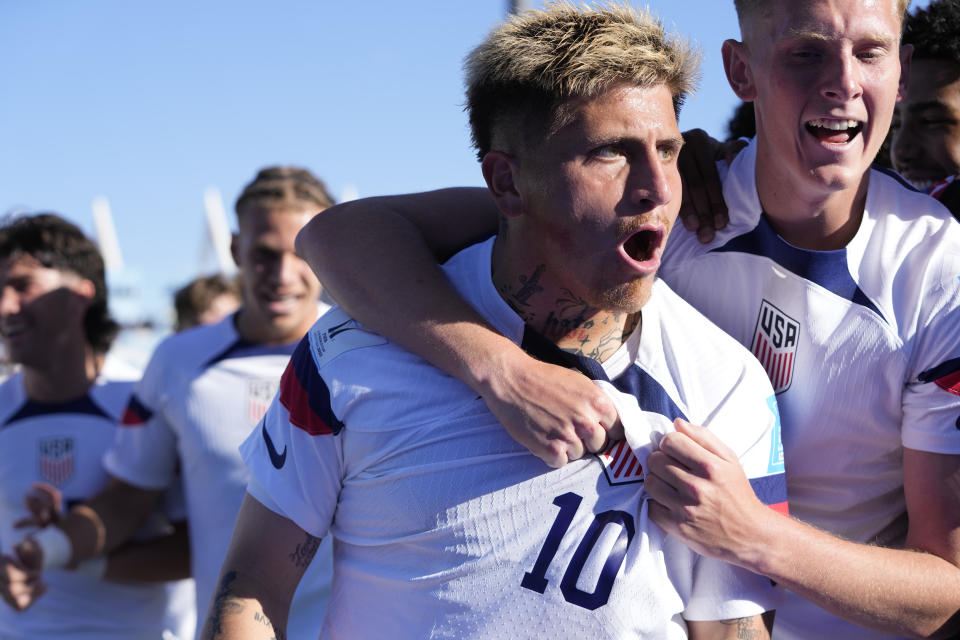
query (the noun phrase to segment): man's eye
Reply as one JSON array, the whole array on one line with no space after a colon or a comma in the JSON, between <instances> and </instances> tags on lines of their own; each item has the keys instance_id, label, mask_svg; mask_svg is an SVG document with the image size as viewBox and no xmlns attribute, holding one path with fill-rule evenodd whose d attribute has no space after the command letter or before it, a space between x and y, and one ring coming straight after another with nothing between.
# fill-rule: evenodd
<instances>
[{"instance_id":1,"label":"man's eye","mask_svg":"<svg viewBox=\"0 0 960 640\"><path fill-rule=\"evenodd\" d=\"M596 149L593 155L600 158L616 158L625 155L624 149L619 145L606 145Z\"/></svg>"},{"instance_id":2,"label":"man's eye","mask_svg":"<svg viewBox=\"0 0 960 640\"><path fill-rule=\"evenodd\" d=\"M678 149L672 146L658 148L658 154L661 160L665 162L669 162L676 158L678 153Z\"/></svg>"}]
</instances>

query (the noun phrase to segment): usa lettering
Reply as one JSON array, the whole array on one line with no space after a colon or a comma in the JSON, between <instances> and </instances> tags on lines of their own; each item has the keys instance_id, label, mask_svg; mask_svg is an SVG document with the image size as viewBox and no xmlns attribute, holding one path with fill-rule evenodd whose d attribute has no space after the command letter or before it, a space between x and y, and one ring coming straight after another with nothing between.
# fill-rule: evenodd
<instances>
[{"instance_id":1,"label":"usa lettering","mask_svg":"<svg viewBox=\"0 0 960 640\"><path fill-rule=\"evenodd\" d=\"M761 329L769 338L774 348L778 349L795 347L798 339L798 325L787 321L785 317L777 313L771 308L765 306L761 311L761 316L760 321Z\"/></svg>"}]
</instances>

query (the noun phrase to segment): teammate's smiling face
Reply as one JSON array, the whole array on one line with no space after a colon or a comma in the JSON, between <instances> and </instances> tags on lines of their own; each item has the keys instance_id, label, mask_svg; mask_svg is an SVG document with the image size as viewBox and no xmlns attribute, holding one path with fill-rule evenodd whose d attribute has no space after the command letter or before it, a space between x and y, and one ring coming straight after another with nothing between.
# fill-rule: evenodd
<instances>
[{"instance_id":1,"label":"teammate's smiling face","mask_svg":"<svg viewBox=\"0 0 960 640\"><path fill-rule=\"evenodd\" d=\"M295 253L294 243L297 233L314 216L314 211L306 209L270 208L247 206L239 214L239 228L232 245L233 255L242 275L244 304L238 320L239 331L246 339L262 343L277 343L290 342L303 336L317 317L317 300L321 291L321 285L307 263Z\"/></svg>"},{"instance_id":2,"label":"teammate's smiling face","mask_svg":"<svg viewBox=\"0 0 960 640\"><path fill-rule=\"evenodd\" d=\"M73 273L46 267L31 256L24 255L12 260L0 260L0 330L9 356L13 361L28 367L40 368L57 365L62 359L63 352L72 343L85 341L83 319L94 293L93 283Z\"/></svg>"},{"instance_id":3,"label":"teammate's smiling face","mask_svg":"<svg viewBox=\"0 0 960 640\"><path fill-rule=\"evenodd\" d=\"M785 180L801 199L816 200L836 191L857 186L880 147L888 129L895 102L902 94L901 65L907 63L909 54L901 52L899 45L901 17L897 12L896 0L809 0L772 0L769 7L746 17L743 22L744 42L724 44L724 57L732 87L742 99L755 101L759 141L758 156L758 181L768 172L782 184Z\"/></svg>"}]
</instances>

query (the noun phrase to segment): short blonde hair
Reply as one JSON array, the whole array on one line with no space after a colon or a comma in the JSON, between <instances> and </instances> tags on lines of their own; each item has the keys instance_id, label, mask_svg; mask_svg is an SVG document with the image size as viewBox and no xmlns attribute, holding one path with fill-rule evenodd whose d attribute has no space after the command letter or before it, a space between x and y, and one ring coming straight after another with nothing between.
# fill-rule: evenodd
<instances>
[{"instance_id":1,"label":"short blonde hair","mask_svg":"<svg viewBox=\"0 0 960 640\"><path fill-rule=\"evenodd\" d=\"M481 159L491 149L519 142L545 136L561 127L566 120L564 106L570 99L596 97L619 83L650 87L662 84L669 87L677 114L687 94L693 90L698 77L699 53L684 40L665 33L660 22L647 12L634 9L626 4L609 3L594 8L563 2L547 4L544 10L532 10L513 16L492 31L485 41L470 53L466 61L467 106L474 144Z\"/></svg>"}]
</instances>

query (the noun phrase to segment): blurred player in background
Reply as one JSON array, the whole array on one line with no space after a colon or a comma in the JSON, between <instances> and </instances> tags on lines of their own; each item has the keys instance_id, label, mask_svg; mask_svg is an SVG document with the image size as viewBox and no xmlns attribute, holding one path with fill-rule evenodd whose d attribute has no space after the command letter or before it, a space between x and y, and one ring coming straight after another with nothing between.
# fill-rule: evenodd
<instances>
[{"instance_id":1,"label":"blurred player in background","mask_svg":"<svg viewBox=\"0 0 960 640\"><path fill-rule=\"evenodd\" d=\"M200 325L215 324L238 309L242 303L242 295L240 285L237 279L228 277L221 273L196 278L176 291L174 295L174 306L176 317L174 330L178 332Z\"/></svg>"},{"instance_id":2,"label":"blurred player in background","mask_svg":"<svg viewBox=\"0 0 960 640\"><path fill-rule=\"evenodd\" d=\"M197 327L169 337L156 348L126 410L118 436L104 463L112 477L108 487L80 508L74 508L58 526L68 535L73 562L111 551L124 542L155 504L162 490L182 476L186 502L198 609L206 610L249 477L237 447L257 425L275 393L281 375L297 343L327 304L319 300L323 289L310 269L294 252L294 240L300 228L315 214L334 203L323 183L304 168L272 167L261 170L237 199L238 230L231 248L242 278L243 307L215 325ZM291 612L291 638L316 637L322 617L330 581L329 547L325 546L302 586Z\"/></svg>"},{"instance_id":3,"label":"blurred player in background","mask_svg":"<svg viewBox=\"0 0 960 640\"><path fill-rule=\"evenodd\" d=\"M925 8L918 8L905 20L904 43L914 46L906 95L896 106L892 127L891 157L894 168L916 187L938 198L960 219L960 181L954 180L960 172L960 0L934 0Z\"/></svg>"},{"instance_id":4,"label":"blurred player in background","mask_svg":"<svg viewBox=\"0 0 960 640\"><path fill-rule=\"evenodd\" d=\"M61 639L157 639L192 636L193 599L188 593L187 608L171 620L168 596L190 584L170 588L162 582L188 576L190 555L182 521L176 529L157 514L149 533L153 539L120 547L108 556L89 560L77 566L69 562L63 535L47 530L47 571L39 576L36 555L13 553L12 548L25 534L24 524L42 524L59 519L61 505L73 505L94 495L110 481L101 459L113 441L138 372L121 367L106 356L118 328L108 313L103 261L95 245L74 225L51 213L16 218L0 229L0 332L11 359L21 365L21 370L0 386L0 542L6 554L0 560L0 579L7 606L0 607L0 638ZM23 502L27 494L45 512L37 523Z\"/></svg>"}]
</instances>

